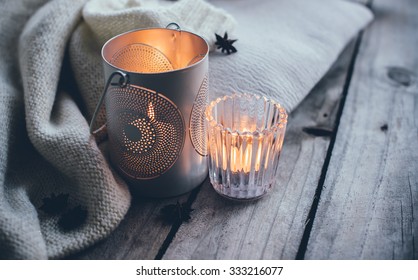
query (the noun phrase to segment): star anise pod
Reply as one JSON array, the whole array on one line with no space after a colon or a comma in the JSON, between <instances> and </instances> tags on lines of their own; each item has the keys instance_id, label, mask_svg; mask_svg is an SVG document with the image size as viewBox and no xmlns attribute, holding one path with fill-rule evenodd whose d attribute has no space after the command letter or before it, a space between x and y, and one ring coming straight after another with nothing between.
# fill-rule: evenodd
<instances>
[{"instance_id":1,"label":"star anise pod","mask_svg":"<svg viewBox=\"0 0 418 280\"><path fill-rule=\"evenodd\" d=\"M84 208L79 205L69 210L62 215L58 221L58 226L59 226L61 230L66 231L72 230L77 228L81 226L86 220L87 219L88 211Z\"/></svg>"},{"instance_id":2,"label":"star anise pod","mask_svg":"<svg viewBox=\"0 0 418 280\"><path fill-rule=\"evenodd\" d=\"M46 197L42 199L43 203L43 204L39 209L46 213L46 214L55 215L63 212L67 206L68 202L69 194L63 194L55 195L55 193L51 193L50 197Z\"/></svg>"},{"instance_id":3,"label":"star anise pod","mask_svg":"<svg viewBox=\"0 0 418 280\"><path fill-rule=\"evenodd\" d=\"M180 223L184 221L188 222L191 218L190 213L193 211L187 203L180 203L178 200L177 203L164 206L160 211L160 215L161 214L164 221L169 224L175 224Z\"/></svg>"},{"instance_id":4,"label":"star anise pod","mask_svg":"<svg viewBox=\"0 0 418 280\"><path fill-rule=\"evenodd\" d=\"M231 40L232 39L228 39L228 35L227 32L225 32L223 37L215 33L216 39L215 45L217 45L217 49L221 49L221 50L223 54L225 50L226 51L228 55L229 54L237 52L237 50L232 44L237 41L237 39Z\"/></svg>"}]
</instances>

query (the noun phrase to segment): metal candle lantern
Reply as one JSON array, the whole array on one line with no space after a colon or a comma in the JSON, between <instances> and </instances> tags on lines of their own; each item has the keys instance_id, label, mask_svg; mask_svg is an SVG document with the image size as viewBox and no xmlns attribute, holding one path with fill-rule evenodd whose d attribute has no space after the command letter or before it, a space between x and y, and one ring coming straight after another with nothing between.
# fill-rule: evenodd
<instances>
[{"instance_id":1,"label":"metal candle lantern","mask_svg":"<svg viewBox=\"0 0 418 280\"><path fill-rule=\"evenodd\" d=\"M178 29L164 28L156 28L131 31L117 36L106 42L102 49L106 85L91 122L91 131L101 104L105 101L110 156L112 163L134 192L153 197L166 197L182 194L198 186L207 176L206 146L204 112L208 97L208 56L209 48L207 42L199 36L190 32L183 31L174 24Z\"/></svg>"}]
</instances>

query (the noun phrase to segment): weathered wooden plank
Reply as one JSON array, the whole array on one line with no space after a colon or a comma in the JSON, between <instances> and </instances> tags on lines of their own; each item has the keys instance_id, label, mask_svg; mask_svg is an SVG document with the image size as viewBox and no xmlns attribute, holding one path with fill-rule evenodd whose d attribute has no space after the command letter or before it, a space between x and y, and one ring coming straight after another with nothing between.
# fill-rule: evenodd
<instances>
[{"instance_id":1,"label":"weathered wooden plank","mask_svg":"<svg viewBox=\"0 0 418 280\"><path fill-rule=\"evenodd\" d=\"M324 186L305 257L311 259L416 259L418 255L418 225L416 218L418 211L418 89L417 85L418 53L416 49L418 42L418 34L416 30L418 23L418 2L414 0L374 0L372 6L376 19L370 28L365 32L345 105Z\"/></svg>"},{"instance_id":2,"label":"weathered wooden plank","mask_svg":"<svg viewBox=\"0 0 418 280\"><path fill-rule=\"evenodd\" d=\"M172 226L163 221L160 211L163 207L169 204L175 204L177 201L186 202L190 193L176 198L166 199L138 199L134 201L125 218L118 227L108 238L92 247L78 254L69 257L69 259L153 259L158 255L159 251L170 232Z\"/></svg>"},{"instance_id":3,"label":"weathered wooden plank","mask_svg":"<svg viewBox=\"0 0 418 280\"><path fill-rule=\"evenodd\" d=\"M164 256L165 259L294 259L297 253L305 227L305 222L310 209L330 140L329 135L318 137L311 133L319 128L325 131L333 131L336 113L346 77L348 65L353 53L353 44L351 44L334 67L318 85L309 96L291 115L279 166L279 173L276 185L271 193L259 201L247 203L232 202L217 195L208 182L203 186L194 204L191 223L183 223Z\"/></svg>"}]
</instances>

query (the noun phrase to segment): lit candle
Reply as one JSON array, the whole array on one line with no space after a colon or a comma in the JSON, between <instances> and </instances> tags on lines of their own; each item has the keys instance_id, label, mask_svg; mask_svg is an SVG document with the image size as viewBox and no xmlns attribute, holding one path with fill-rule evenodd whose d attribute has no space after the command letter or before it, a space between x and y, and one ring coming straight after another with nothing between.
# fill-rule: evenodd
<instances>
[{"instance_id":1,"label":"lit candle","mask_svg":"<svg viewBox=\"0 0 418 280\"><path fill-rule=\"evenodd\" d=\"M256 150L255 162L252 166L253 148L253 136L246 136L244 141L243 136L235 136L241 141L233 141L236 143L242 143L245 141L247 144L245 148L244 145L240 145L240 147L235 146L231 147L229 155L228 154L225 142L222 148L222 168L227 171L228 167L228 158L230 163L230 170L233 172L242 172L249 173L253 167L255 171L259 171L261 166L261 158L263 149L263 145L260 141ZM265 168L267 165L267 160L265 163Z\"/></svg>"}]
</instances>

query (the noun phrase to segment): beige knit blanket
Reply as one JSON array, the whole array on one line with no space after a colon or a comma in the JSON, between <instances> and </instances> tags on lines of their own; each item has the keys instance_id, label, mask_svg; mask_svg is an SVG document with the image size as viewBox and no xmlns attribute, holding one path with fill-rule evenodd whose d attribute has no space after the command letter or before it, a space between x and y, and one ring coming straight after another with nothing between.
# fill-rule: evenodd
<instances>
[{"instance_id":1,"label":"beige knit blanket","mask_svg":"<svg viewBox=\"0 0 418 280\"><path fill-rule=\"evenodd\" d=\"M211 96L238 91L252 91L276 97L290 109L295 107L328 69L349 40L371 20L370 12L358 5L336 0L317 0L211 1L211 5L201 0L157 1L133 0L0 0L0 244L0 259L37 259L60 258L83 249L106 237L121 221L129 208L131 197L127 186L113 171L107 160L105 148L99 147L89 132L88 125L104 83L100 53L101 45L112 36L132 29L163 26L176 21L183 29L195 32L205 37L212 47L215 39L214 33L222 34L225 30L238 37L238 53L228 56L215 52L210 55ZM225 7L228 13L213 6ZM98 121L103 124L105 120L103 116Z\"/></svg>"}]
</instances>

